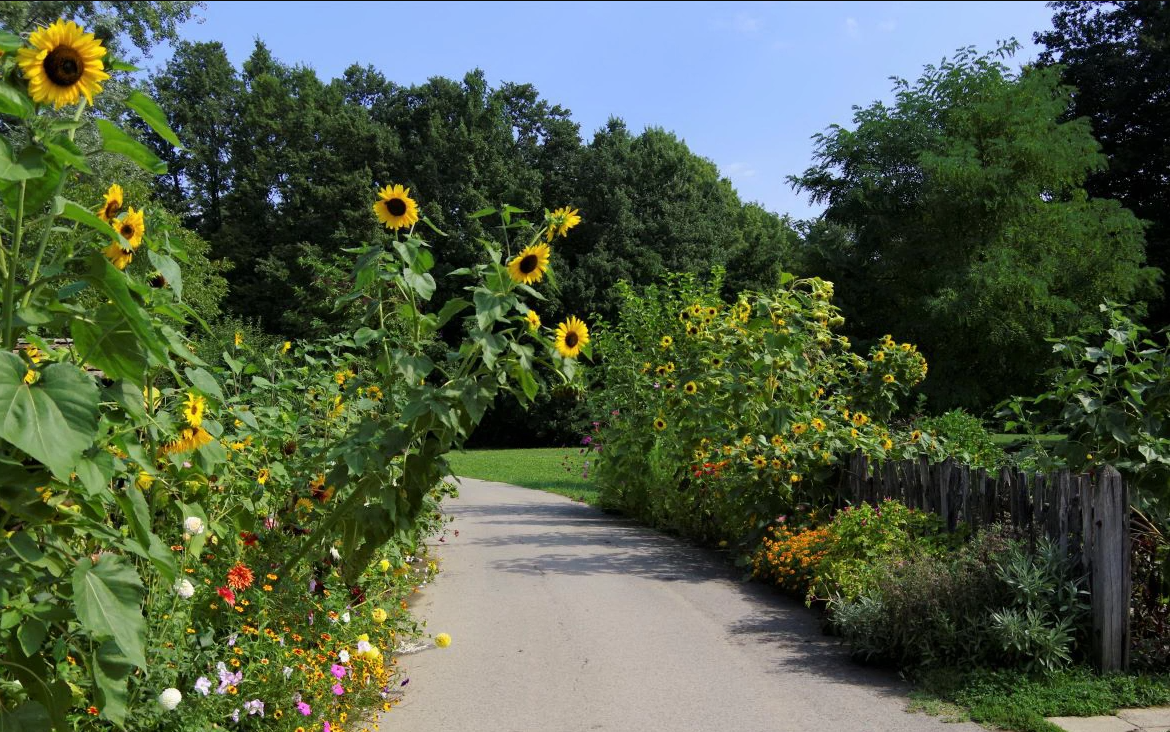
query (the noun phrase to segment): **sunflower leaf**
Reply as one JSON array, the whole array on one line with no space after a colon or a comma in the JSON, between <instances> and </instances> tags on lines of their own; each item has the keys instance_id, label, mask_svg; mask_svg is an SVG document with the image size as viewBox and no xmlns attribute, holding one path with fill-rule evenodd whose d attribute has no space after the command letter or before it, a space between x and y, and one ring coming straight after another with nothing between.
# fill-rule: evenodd
<instances>
[{"instance_id":1,"label":"sunflower leaf","mask_svg":"<svg viewBox=\"0 0 1170 732\"><path fill-rule=\"evenodd\" d=\"M58 197L56 201L62 217L82 224L113 240L118 241L125 249L129 244L114 228L87 209L74 202Z\"/></svg>"},{"instance_id":2,"label":"sunflower leaf","mask_svg":"<svg viewBox=\"0 0 1170 732\"><path fill-rule=\"evenodd\" d=\"M34 107L30 99L18 89L4 81L0 81L0 112L26 120L34 111Z\"/></svg>"},{"instance_id":3,"label":"sunflower leaf","mask_svg":"<svg viewBox=\"0 0 1170 732\"><path fill-rule=\"evenodd\" d=\"M470 214L468 218L473 220L477 219L496 213L498 210L492 207L487 207Z\"/></svg>"},{"instance_id":4,"label":"sunflower leaf","mask_svg":"<svg viewBox=\"0 0 1170 732\"><path fill-rule=\"evenodd\" d=\"M52 140L46 141L44 144L49 154L63 166L68 165L84 173L93 174L92 169L89 165L82 150L73 142L66 137L61 136Z\"/></svg>"},{"instance_id":5,"label":"sunflower leaf","mask_svg":"<svg viewBox=\"0 0 1170 732\"><path fill-rule=\"evenodd\" d=\"M11 181L18 181L41 177L45 174L46 170L43 151L33 147L27 147L16 155L6 137L0 139L0 179Z\"/></svg>"},{"instance_id":6,"label":"sunflower leaf","mask_svg":"<svg viewBox=\"0 0 1170 732\"><path fill-rule=\"evenodd\" d=\"M136 112L157 134L176 148L183 149L178 137L169 125L165 114L153 99L139 91L133 91L125 102L126 106Z\"/></svg>"},{"instance_id":7,"label":"sunflower leaf","mask_svg":"<svg viewBox=\"0 0 1170 732\"><path fill-rule=\"evenodd\" d=\"M106 120L99 119L95 122L103 141L102 150L122 155L149 172L159 175L165 174L167 170L167 164L140 142L112 123Z\"/></svg>"}]
</instances>

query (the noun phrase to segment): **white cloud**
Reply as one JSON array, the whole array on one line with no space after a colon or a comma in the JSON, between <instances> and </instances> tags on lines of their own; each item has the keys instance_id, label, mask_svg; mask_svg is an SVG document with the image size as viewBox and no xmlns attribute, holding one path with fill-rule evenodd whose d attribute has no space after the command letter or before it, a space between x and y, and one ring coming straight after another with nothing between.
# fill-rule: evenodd
<instances>
[{"instance_id":1,"label":"white cloud","mask_svg":"<svg viewBox=\"0 0 1170 732\"><path fill-rule=\"evenodd\" d=\"M886 32L891 32L895 30L897 26L896 22L892 20L885 20L878 23L877 27L879 31Z\"/></svg>"},{"instance_id":2,"label":"white cloud","mask_svg":"<svg viewBox=\"0 0 1170 732\"><path fill-rule=\"evenodd\" d=\"M845 30L847 35L851 38L860 38L861 34L860 26L857 20L852 17L847 17L845 20Z\"/></svg>"},{"instance_id":3,"label":"white cloud","mask_svg":"<svg viewBox=\"0 0 1170 732\"><path fill-rule=\"evenodd\" d=\"M723 172L726 177L750 178L756 176L756 170L745 162L734 162L723 167Z\"/></svg>"}]
</instances>

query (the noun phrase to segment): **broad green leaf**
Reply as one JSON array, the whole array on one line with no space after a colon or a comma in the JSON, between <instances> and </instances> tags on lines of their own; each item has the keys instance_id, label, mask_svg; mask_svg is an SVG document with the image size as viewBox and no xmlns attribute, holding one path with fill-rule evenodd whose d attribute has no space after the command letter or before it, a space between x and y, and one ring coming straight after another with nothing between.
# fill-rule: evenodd
<instances>
[{"instance_id":1,"label":"broad green leaf","mask_svg":"<svg viewBox=\"0 0 1170 732\"><path fill-rule=\"evenodd\" d=\"M496 213L498 211L494 208L488 207L479 210L469 215L468 219L478 219L483 217L489 215Z\"/></svg>"},{"instance_id":2,"label":"broad green leaf","mask_svg":"<svg viewBox=\"0 0 1170 732\"><path fill-rule=\"evenodd\" d=\"M182 301L183 288L182 271L176 260L165 254L151 250L147 250L148 257L153 267L161 273L166 280L168 285L178 299Z\"/></svg>"},{"instance_id":3,"label":"broad green leaf","mask_svg":"<svg viewBox=\"0 0 1170 732\"><path fill-rule=\"evenodd\" d=\"M113 304L124 315L129 326L141 342L160 364L170 364L164 344L152 328L146 313L130 293L125 275L111 265L107 259L99 252L95 252L90 256L89 271L85 279L103 291Z\"/></svg>"},{"instance_id":4,"label":"broad green leaf","mask_svg":"<svg viewBox=\"0 0 1170 732\"><path fill-rule=\"evenodd\" d=\"M0 716L0 728L5 732L10 731L7 725L18 723L32 725L23 727L12 727L32 732L43 732L51 728L61 732L67 731L66 712L72 705L72 696L69 687L61 680L53 680L56 676L41 654L30 656L25 655L15 640L11 640L3 655L5 673L19 681L30 701L17 708L8 716ZM47 710L48 726L45 722L45 711Z\"/></svg>"},{"instance_id":5,"label":"broad green leaf","mask_svg":"<svg viewBox=\"0 0 1170 732\"><path fill-rule=\"evenodd\" d=\"M182 149L182 146L177 136L170 127L165 114L153 99L139 91L133 91L126 100L126 106L135 111L153 130L174 147Z\"/></svg>"},{"instance_id":6,"label":"broad green leaf","mask_svg":"<svg viewBox=\"0 0 1170 732\"><path fill-rule=\"evenodd\" d=\"M360 348L365 346L370 342L381 339L385 335L385 331L381 330L374 330L368 327L363 326L355 332L353 338L356 346Z\"/></svg>"},{"instance_id":7,"label":"broad green leaf","mask_svg":"<svg viewBox=\"0 0 1170 732\"><path fill-rule=\"evenodd\" d=\"M25 531L18 531L9 538L9 545L20 559L30 564L34 564L42 560L44 555L33 538Z\"/></svg>"},{"instance_id":8,"label":"broad green leaf","mask_svg":"<svg viewBox=\"0 0 1170 732\"><path fill-rule=\"evenodd\" d=\"M0 711L0 732L45 732L53 728L53 722L45 708L40 702L31 700L25 702L11 711L7 710ZM56 728L63 731L64 726Z\"/></svg>"},{"instance_id":9,"label":"broad green leaf","mask_svg":"<svg viewBox=\"0 0 1170 732\"><path fill-rule=\"evenodd\" d=\"M34 617L28 617L22 623L17 632L17 637L22 650L26 655L31 656L39 651L47 635L48 628L44 622Z\"/></svg>"},{"instance_id":10,"label":"broad green leaf","mask_svg":"<svg viewBox=\"0 0 1170 732\"><path fill-rule=\"evenodd\" d=\"M222 404L225 400L219 384L211 374L202 368L193 368L187 367L185 371L186 376L195 387L206 396L213 398Z\"/></svg>"},{"instance_id":11,"label":"broad green leaf","mask_svg":"<svg viewBox=\"0 0 1170 732\"><path fill-rule=\"evenodd\" d=\"M105 391L107 398L115 402L129 415L135 419L146 419L145 399L143 389L125 380L119 380Z\"/></svg>"},{"instance_id":12,"label":"broad green leaf","mask_svg":"<svg viewBox=\"0 0 1170 732\"><path fill-rule=\"evenodd\" d=\"M134 666L114 641L105 641L94 651L92 669L97 692L97 699L102 718L106 719L120 726L124 725L127 712L128 693L127 682Z\"/></svg>"},{"instance_id":13,"label":"broad green leaf","mask_svg":"<svg viewBox=\"0 0 1170 732\"><path fill-rule=\"evenodd\" d=\"M50 201L55 193L57 184L62 174L62 169L59 163L51 158L44 158L45 170L44 174L34 178L30 178L25 181L24 208L27 215L41 212L46 203ZM3 200L4 205L11 211L15 211L19 204L20 185L2 185L0 189L0 196Z\"/></svg>"},{"instance_id":14,"label":"broad green leaf","mask_svg":"<svg viewBox=\"0 0 1170 732\"><path fill-rule=\"evenodd\" d=\"M409 384L414 385L431 373L434 368L433 362L425 356L412 356L400 350L396 350L393 355L396 366Z\"/></svg>"},{"instance_id":15,"label":"broad green leaf","mask_svg":"<svg viewBox=\"0 0 1170 732\"><path fill-rule=\"evenodd\" d=\"M63 166L67 165L88 174L94 174L83 152L74 142L63 136L45 142L45 147L49 154Z\"/></svg>"},{"instance_id":16,"label":"broad green leaf","mask_svg":"<svg viewBox=\"0 0 1170 732\"><path fill-rule=\"evenodd\" d=\"M5 352L0 355L0 436L49 468L59 480L68 483L70 474L85 449L92 445L96 435L98 422L98 389L89 376L72 364L61 363L52 364L40 372L39 379L31 386L23 381L28 368L16 354Z\"/></svg>"},{"instance_id":17,"label":"broad green leaf","mask_svg":"<svg viewBox=\"0 0 1170 732\"><path fill-rule=\"evenodd\" d=\"M62 217L82 224L96 231L104 237L125 244L125 240L115 229L92 212L76 203L58 196L57 205L61 212Z\"/></svg>"},{"instance_id":18,"label":"broad green leaf","mask_svg":"<svg viewBox=\"0 0 1170 732\"><path fill-rule=\"evenodd\" d=\"M415 272L412 268L408 267L403 270L402 277L411 289L422 299L429 301L436 289L436 284L432 275L428 273L421 273Z\"/></svg>"},{"instance_id":19,"label":"broad green leaf","mask_svg":"<svg viewBox=\"0 0 1170 732\"><path fill-rule=\"evenodd\" d=\"M127 318L113 305L103 304L94 311L91 318L73 320L71 328L75 349L85 363L100 369L110 379L124 379L140 387L144 385L148 362L147 354L143 349Z\"/></svg>"},{"instance_id":20,"label":"broad green leaf","mask_svg":"<svg viewBox=\"0 0 1170 732\"><path fill-rule=\"evenodd\" d=\"M436 324L436 328L440 328L452 319L456 315L472 305L463 298L453 298L445 303L438 313L438 320Z\"/></svg>"},{"instance_id":21,"label":"broad green leaf","mask_svg":"<svg viewBox=\"0 0 1170 732\"><path fill-rule=\"evenodd\" d=\"M9 53L16 51L24 46L24 41L19 35L6 31L0 31L0 50Z\"/></svg>"},{"instance_id":22,"label":"broad green leaf","mask_svg":"<svg viewBox=\"0 0 1170 732\"><path fill-rule=\"evenodd\" d=\"M5 81L0 80L0 113L26 119L34 113L34 107L32 101L21 91Z\"/></svg>"},{"instance_id":23,"label":"broad green leaf","mask_svg":"<svg viewBox=\"0 0 1170 732\"><path fill-rule=\"evenodd\" d=\"M103 141L103 150L122 155L134 162L147 171L158 175L167 173L167 165L148 148L112 123L106 120L98 119L95 123Z\"/></svg>"},{"instance_id":24,"label":"broad green leaf","mask_svg":"<svg viewBox=\"0 0 1170 732\"><path fill-rule=\"evenodd\" d=\"M90 497L101 500L109 497L109 484L113 477L115 470L112 454L102 449L94 452L89 456L83 456L74 469L77 474L83 487Z\"/></svg>"},{"instance_id":25,"label":"broad green leaf","mask_svg":"<svg viewBox=\"0 0 1170 732\"><path fill-rule=\"evenodd\" d=\"M485 289L477 289L474 293L473 297L476 309L477 323L481 330L486 330L492 323L504 320L505 307L501 298L489 290Z\"/></svg>"},{"instance_id":26,"label":"broad green leaf","mask_svg":"<svg viewBox=\"0 0 1170 732\"><path fill-rule=\"evenodd\" d=\"M115 497L127 519L134 537L134 543L138 547L130 547L133 551L152 563L167 583L173 583L176 579L178 571L173 553L151 529L151 514L143 492L134 486Z\"/></svg>"},{"instance_id":27,"label":"broad green leaf","mask_svg":"<svg viewBox=\"0 0 1170 732\"><path fill-rule=\"evenodd\" d=\"M33 147L26 147L19 153L15 153L11 145L6 137L0 137L0 180L19 181L45 176L46 168L44 153L40 149Z\"/></svg>"},{"instance_id":28,"label":"broad green leaf","mask_svg":"<svg viewBox=\"0 0 1170 732\"><path fill-rule=\"evenodd\" d=\"M145 592L138 574L124 557L111 554L103 554L96 565L88 558L82 559L73 574L73 597L79 621L90 634L99 639L111 637L130 662L145 670L144 644L146 628L141 611L141 606Z\"/></svg>"}]
</instances>

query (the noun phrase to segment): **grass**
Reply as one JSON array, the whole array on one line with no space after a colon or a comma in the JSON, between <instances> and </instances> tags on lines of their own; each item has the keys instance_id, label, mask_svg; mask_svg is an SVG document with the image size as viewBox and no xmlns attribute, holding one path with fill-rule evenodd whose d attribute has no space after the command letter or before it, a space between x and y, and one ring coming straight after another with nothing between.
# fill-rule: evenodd
<instances>
[{"instance_id":1,"label":"grass","mask_svg":"<svg viewBox=\"0 0 1170 732\"><path fill-rule=\"evenodd\" d=\"M447 456L453 472L457 476L507 483L518 486L551 492L593 505L598 505L599 492L584 475L587 456L580 454L579 448L543 448L539 449L479 450L452 453Z\"/></svg>"},{"instance_id":2,"label":"grass","mask_svg":"<svg viewBox=\"0 0 1170 732\"><path fill-rule=\"evenodd\" d=\"M1046 721L1045 717L1111 715L1119 708L1156 706L1170 703L1170 675L1137 675L1115 674L1100 676L1081 666L1043 676L1031 676L1015 671L995 671L980 669L965 672L952 669L924 673L917 681L919 690L912 695L911 710L960 718L964 711L972 721L1018 732L1060 732L1060 728Z\"/></svg>"}]
</instances>

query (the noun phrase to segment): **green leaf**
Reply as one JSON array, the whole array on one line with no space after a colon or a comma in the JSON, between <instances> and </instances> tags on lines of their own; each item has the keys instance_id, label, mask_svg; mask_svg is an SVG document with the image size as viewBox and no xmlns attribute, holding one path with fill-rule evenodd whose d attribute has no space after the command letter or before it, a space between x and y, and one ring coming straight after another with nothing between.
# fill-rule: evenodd
<instances>
[{"instance_id":1,"label":"green leaf","mask_svg":"<svg viewBox=\"0 0 1170 732\"><path fill-rule=\"evenodd\" d=\"M70 326L76 350L84 363L100 369L110 379L124 379L138 386L143 386L148 365L148 357L125 316L113 305L103 304L94 311L90 319L75 318Z\"/></svg>"},{"instance_id":2,"label":"green leaf","mask_svg":"<svg viewBox=\"0 0 1170 732\"><path fill-rule=\"evenodd\" d=\"M34 106L30 98L20 90L5 81L0 80L0 113L26 119L34 113Z\"/></svg>"},{"instance_id":3,"label":"green leaf","mask_svg":"<svg viewBox=\"0 0 1170 732\"><path fill-rule=\"evenodd\" d=\"M24 41L19 35L6 31L0 31L0 50L9 53L15 52L24 46Z\"/></svg>"},{"instance_id":4,"label":"green leaf","mask_svg":"<svg viewBox=\"0 0 1170 732\"><path fill-rule=\"evenodd\" d=\"M433 276L428 273L421 274L408 267L402 271L402 277L410 288L421 298L428 301L434 293L436 288L436 284Z\"/></svg>"},{"instance_id":5,"label":"green leaf","mask_svg":"<svg viewBox=\"0 0 1170 732\"><path fill-rule=\"evenodd\" d=\"M13 353L3 352L0 358L0 436L48 467L59 480L66 483L82 452L92 445L97 433L99 392L91 378L72 364L58 363L50 365L41 372L38 381L31 385L23 383L27 368L21 359Z\"/></svg>"},{"instance_id":6,"label":"green leaf","mask_svg":"<svg viewBox=\"0 0 1170 732\"><path fill-rule=\"evenodd\" d=\"M44 152L35 147L26 147L19 154L15 154L11 145L6 137L0 137L0 180L18 181L41 177L45 175L46 171Z\"/></svg>"},{"instance_id":7,"label":"green leaf","mask_svg":"<svg viewBox=\"0 0 1170 732\"><path fill-rule=\"evenodd\" d=\"M84 153L74 142L65 137L59 137L44 143L49 155L63 166L67 165L86 173L93 174L93 170L89 165Z\"/></svg>"},{"instance_id":8,"label":"green leaf","mask_svg":"<svg viewBox=\"0 0 1170 732\"><path fill-rule=\"evenodd\" d=\"M103 236L126 245L126 241L114 228L87 209L74 202L58 197L56 201L62 217L82 224L96 231Z\"/></svg>"},{"instance_id":9,"label":"green leaf","mask_svg":"<svg viewBox=\"0 0 1170 732\"><path fill-rule=\"evenodd\" d=\"M139 91L133 91L126 100L126 106L133 110L160 136L176 148L183 149L177 136L170 127L165 114L153 99Z\"/></svg>"},{"instance_id":10,"label":"green leaf","mask_svg":"<svg viewBox=\"0 0 1170 732\"><path fill-rule=\"evenodd\" d=\"M126 318L128 324L140 341L160 364L170 364L166 348L153 329L146 314L129 292L126 276L111 265L100 252L94 252L90 258L90 270L86 277L87 281L101 289L111 302Z\"/></svg>"},{"instance_id":11,"label":"green leaf","mask_svg":"<svg viewBox=\"0 0 1170 732\"><path fill-rule=\"evenodd\" d=\"M144 644L146 627L141 611L141 606L145 592L138 574L124 557L111 554L103 554L96 565L88 558L82 559L73 575L73 597L78 618L84 628L93 636L100 639L112 637L129 662L145 670Z\"/></svg>"},{"instance_id":12,"label":"green leaf","mask_svg":"<svg viewBox=\"0 0 1170 732\"><path fill-rule=\"evenodd\" d=\"M48 628L44 622L34 617L27 617L17 630L17 638L22 650L26 655L31 656L40 649L47 635Z\"/></svg>"},{"instance_id":13,"label":"green leaf","mask_svg":"<svg viewBox=\"0 0 1170 732\"><path fill-rule=\"evenodd\" d=\"M112 123L106 120L98 119L95 123L103 141L103 150L122 155L149 172L159 175L165 174L168 166L148 148Z\"/></svg>"},{"instance_id":14,"label":"green leaf","mask_svg":"<svg viewBox=\"0 0 1170 732\"><path fill-rule=\"evenodd\" d=\"M145 402L143 389L125 380L119 380L105 391L109 399L115 402L130 416L135 419L146 420Z\"/></svg>"},{"instance_id":15,"label":"green leaf","mask_svg":"<svg viewBox=\"0 0 1170 732\"><path fill-rule=\"evenodd\" d=\"M478 328L485 331L492 323L505 320L504 316L505 306L501 298L492 291L485 289L477 289L473 295L476 311Z\"/></svg>"},{"instance_id":16,"label":"green leaf","mask_svg":"<svg viewBox=\"0 0 1170 732\"><path fill-rule=\"evenodd\" d=\"M158 536L151 531L151 514L143 492L134 486L115 497L128 521L135 540L129 548L137 554L152 563L167 583L174 583L177 577L178 570L173 552Z\"/></svg>"},{"instance_id":17,"label":"green leaf","mask_svg":"<svg viewBox=\"0 0 1170 732\"><path fill-rule=\"evenodd\" d=\"M32 732L43 732L50 728L63 732L67 731L66 712L72 705L71 690L62 680L50 681L56 676L41 654L27 656L13 639L3 656L5 672L19 681L30 700L6 716L0 712L0 731L9 732L8 725L15 719L17 723L32 725L12 728ZM35 710L38 705L41 711L47 710L49 724L45 724L45 715ZM31 706L35 709L30 713L21 711Z\"/></svg>"},{"instance_id":18,"label":"green leaf","mask_svg":"<svg viewBox=\"0 0 1170 732\"><path fill-rule=\"evenodd\" d=\"M32 212L40 212L44 206L55 194L57 184L62 174L62 169L59 163L51 158L45 158L46 170L44 174L38 177L30 178L25 181L25 195L24 208L27 216ZM11 211L15 211L19 204L19 185L0 186L0 196L3 200L4 205Z\"/></svg>"},{"instance_id":19,"label":"green leaf","mask_svg":"<svg viewBox=\"0 0 1170 732\"><path fill-rule=\"evenodd\" d=\"M9 540L9 545L19 558L30 564L34 564L42 560L44 555L33 539L26 531L18 531L11 536Z\"/></svg>"},{"instance_id":20,"label":"green leaf","mask_svg":"<svg viewBox=\"0 0 1170 732\"><path fill-rule=\"evenodd\" d=\"M114 641L106 641L96 649L93 655L92 671L97 691L97 705L101 711L101 717L106 719L120 726L124 725L127 712L128 693L127 682L134 666Z\"/></svg>"},{"instance_id":21,"label":"green leaf","mask_svg":"<svg viewBox=\"0 0 1170 732\"><path fill-rule=\"evenodd\" d=\"M498 211L494 208L488 207L479 210L469 215L468 219L478 219L495 213Z\"/></svg>"},{"instance_id":22,"label":"green leaf","mask_svg":"<svg viewBox=\"0 0 1170 732\"><path fill-rule=\"evenodd\" d=\"M453 298L445 303L438 313L438 319L435 327L440 328L452 319L456 315L466 309L472 304L463 298Z\"/></svg>"},{"instance_id":23,"label":"green leaf","mask_svg":"<svg viewBox=\"0 0 1170 732\"><path fill-rule=\"evenodd\" d=\"M147 255L152 265L166 280L168 285L178 299L182 300L183 289L182 270L174 259L163 253L147 249Z\"/></svg>"},{"instance_id":24,"label":"green leaf","mask_svg":"<svg viewBox=\"0 0 1170 732\"><path fill-rule=\"evenodd\" d=\"M213 398L222 404L225 400L219 384L211 374L202 368L191 368L189 367L185 369L185 374L194 386L205 395Z\"/></svg>"},{"instance_id":25,"label":"green leaf","mask_svg":"<svg viewBox=\"0 0 1170 732\"><path fill-rule=\"evenodd\" d=\"M30 700L10 711L6 710L0 711L0 732L42 732L54 728L53 722L45 708L40 702ZM65 726L57 726L57 730L64 730Z\"/></svg>"},{"instance_id":26,"label":"green leaf","mask_svg":"<svg viewBox=\"0 0 1170 732\"><path fill-rule=\"evenodd\" d=\"M353 337L355 345L360 348L364 347L369 343L373 341L378 340L385 336L385 331L380 329L376 330L363 326L356 331Z\"/></svg>"},{"instance_id":27,"label":"green leaf","mask_svg":"<svg viewBox=\"0 0 1170 732\"><path fill-rule=\"evenodd\" d=\"M110 71L135 72L140 71L141 69L121 59L109 57L107 67Z\"/></svg>"}]
</instances>

